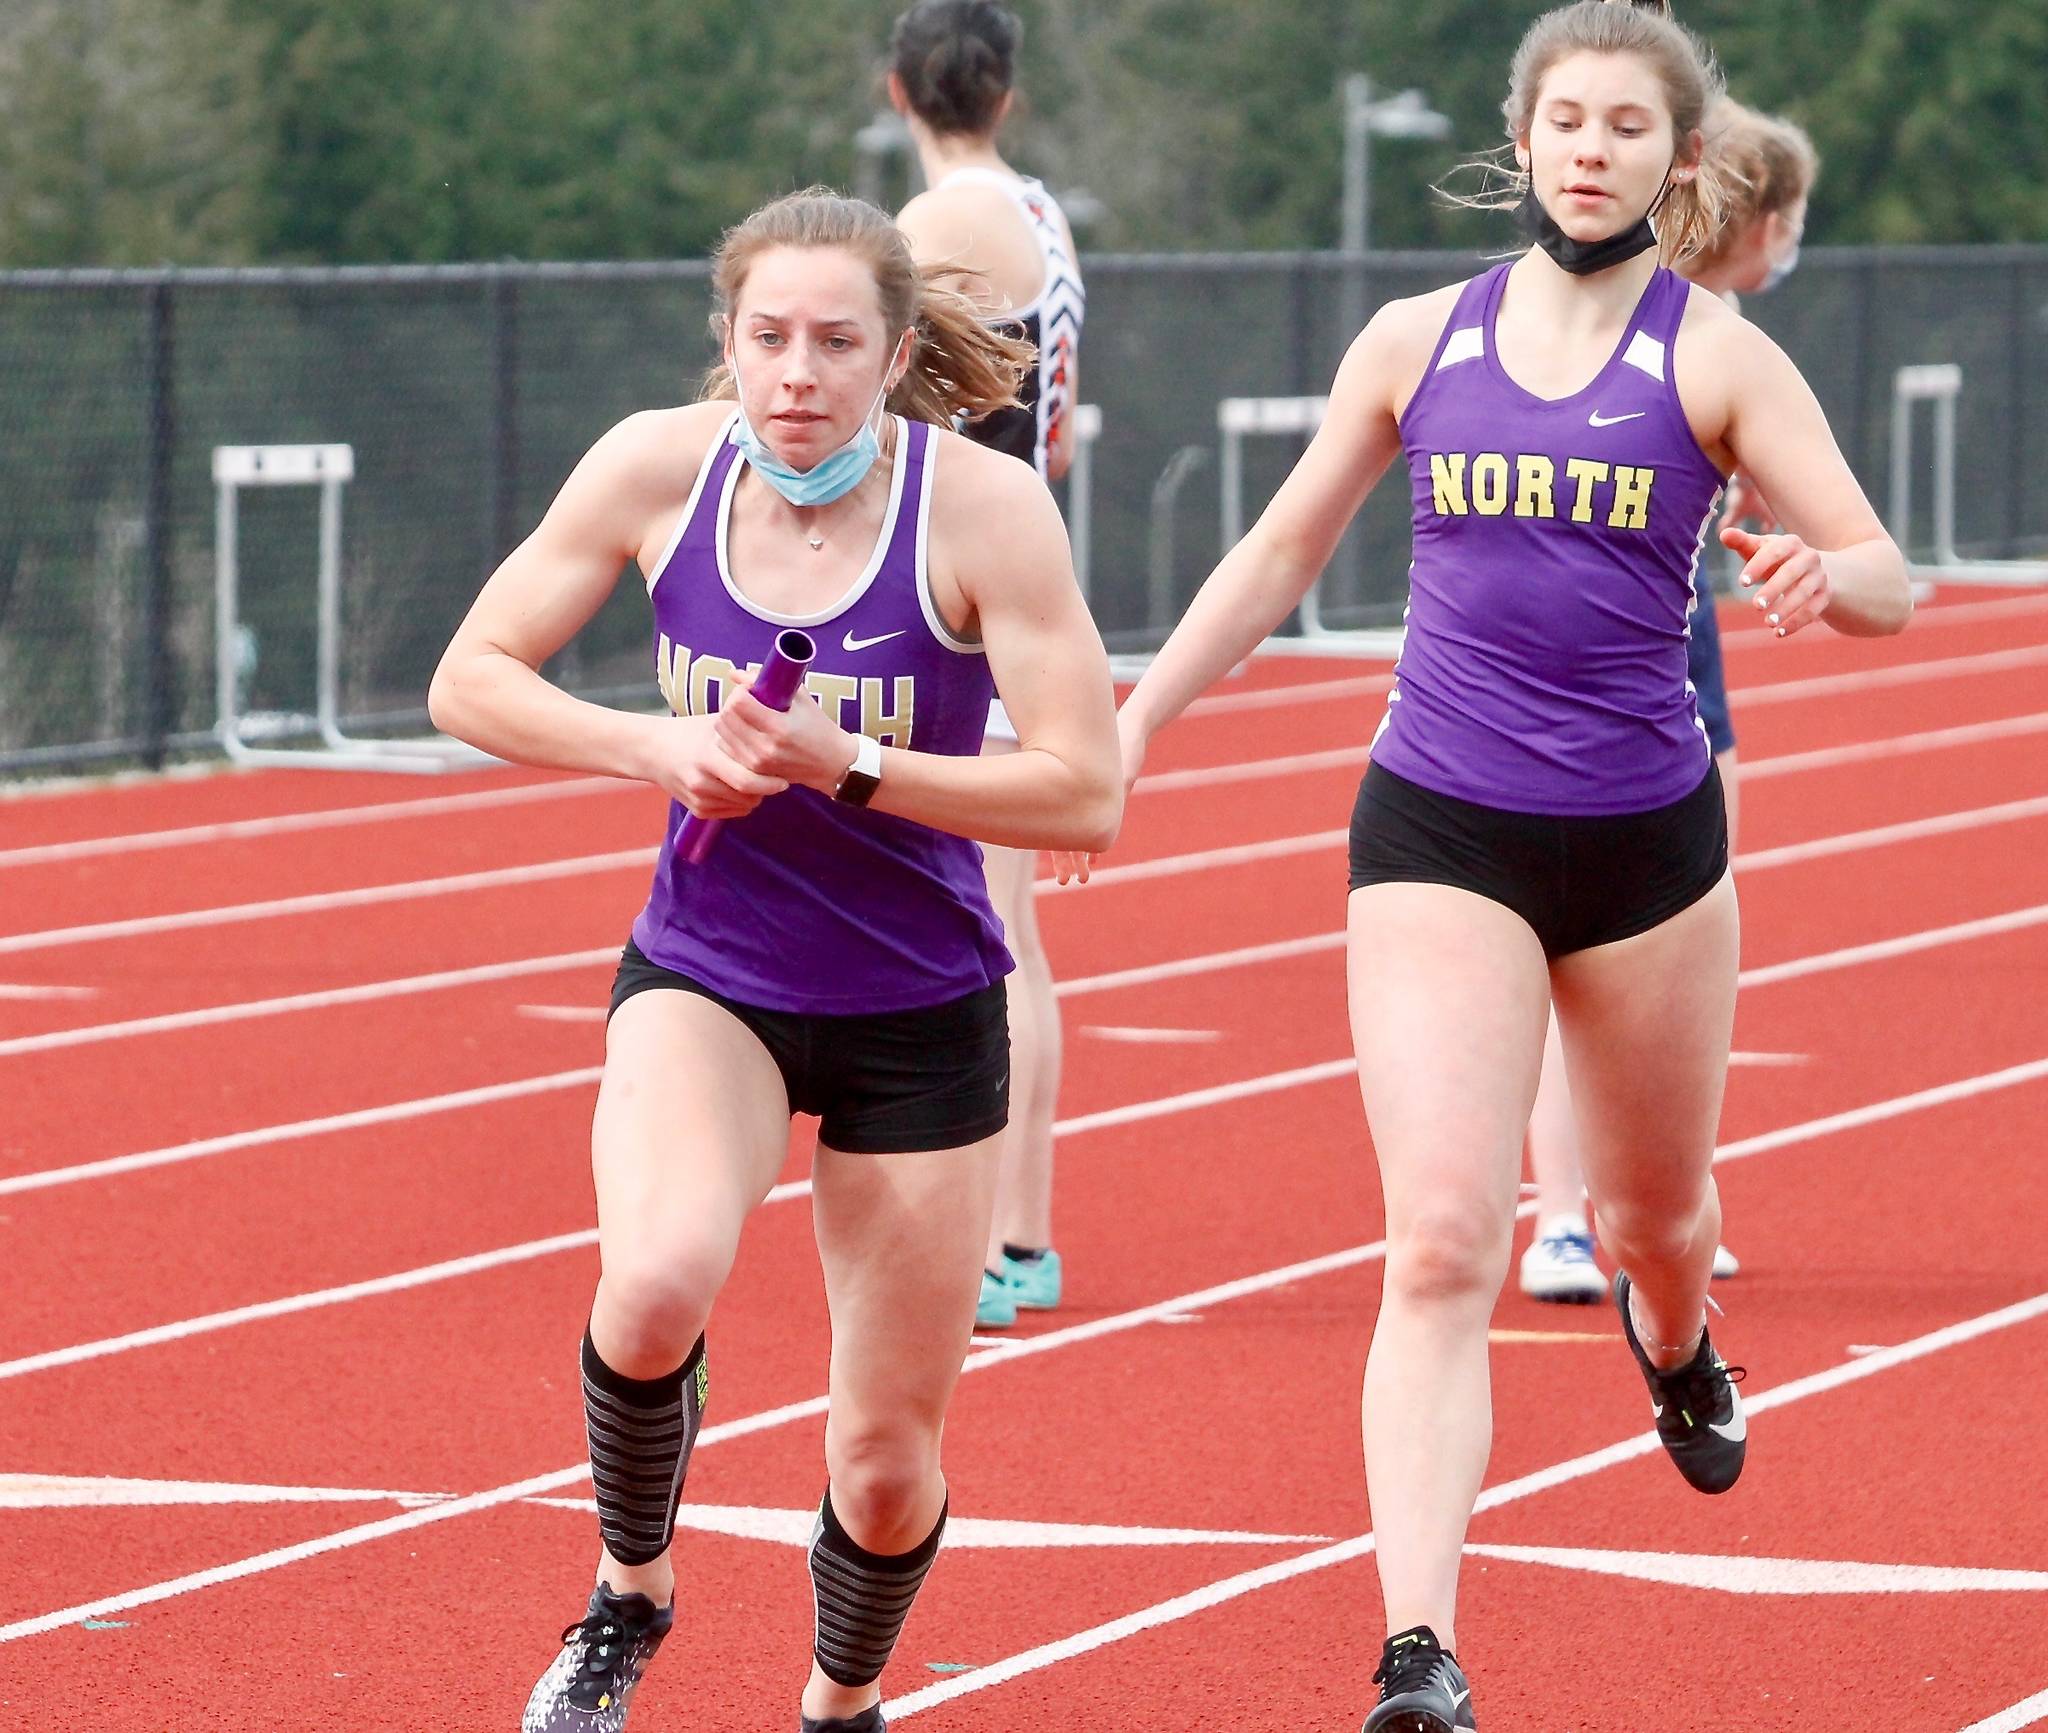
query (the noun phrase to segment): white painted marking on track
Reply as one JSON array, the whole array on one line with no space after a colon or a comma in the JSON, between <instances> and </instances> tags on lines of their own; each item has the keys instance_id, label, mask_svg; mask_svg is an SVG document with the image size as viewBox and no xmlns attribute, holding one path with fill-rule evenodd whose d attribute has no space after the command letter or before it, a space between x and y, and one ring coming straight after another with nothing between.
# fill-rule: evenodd
<instances>
[{"instance_id":1,"label":"white painted marking on track","mask_svg":"<svg viewBox=\"0 0 2048 1733\"><path fill-rule=\"evenodd\" d=\"M0 1474L0 1510L265 1504L397 1502L410 1508L451 1498L453 1494L398 1491L27 1474Z\"/></svg>"},{"instance_id":2,"label":"white painted marking on track","mask_svg":"<svg viewBox=\"0 0 2048 1733\"><path fill-rule=\"evenodd\" d=\"M1375 1547L1371 1532L1317 1550L1221 1580L1173 1598L884 1703L884 1711L892 1723L967 1694L978 1692L1194 1615L1254 1592L1368 1556ZM1798 1401L1972 1339L2048 1315L2048 1293L1913 1340L1884 1355L1847 1363L1763 1393L1744 1405L1751 1414ZM1482 1492L1475 1508L1476 1515L1650 1454L1661 1447L1655 1433L1649 1432Z\"/></svg>"},{"instance_id":3,"label":"white painted marking on track","mask_svg":"<svg viewBox=\"0 0 2048 1733\"><path fill-rule=\"evenodd\" d=\"M2012 670L2048 662L2048 644L1948 657L1924 659L1847 673L1734 687L1730 689L1731 706L1736 712L1766 704L1792 701Z\"/></svg>"},{"instance_id":4,"label":"white painted marking on track","mask_svg":"<svg viewBox=\"0 0 2048 1733\"><path fill-rule=\"evenodd\" d=\"M1489 1330L1489 1342L1507 1345L1547 1345L1618 1342L1621 1338L1618 1330L1602 1332L1585 1332L1496 1328Z\"/></svg>"},{"instance_id":5,"label":"white painted marking on track","mask_svg":"<svg viewBox=\"0 0 2048 1733\"><path fill-rule=\"evenodd\" d=\"M471 1107L597 1082L601 1068L585 1068L177 1144L164 1148L0 1179L0 1196L104 1177L239 1150ZM2048 923L2048 903L2005 914L1928 930L1745 971L1737 978L1740 987L1752 988ZM1346 935L1340 931L1060 982L1055 989L1062 998L1341 949ZM570 967L608 959L609 950L533 960L519 968Z\"/></svg>"},{"instance_id":6,"label":"white painted marking on track","mask_svg":"<svg viewBox=\"0 0 2048 1733\"><path fill-rule=\"evenodd\" d=\"M30 1001L85 1000L98 996L102 989L85 986L76 986L0 983L0 1001Z\"/></svg>"},{"instance_id":7,"label":"white painted marking on track","mask_svg":"<svg viewBox=\"0 0 2048 1733\"><path fill-rule=\"evenodd\" d=\"M392 1123L599 1082L602 1067L587 1067L551 1074L197 1140L153 1150L0 1179L0 1196L37 1190L347 1130Z\"/></svg>"},{"instance_id":8,"label":"white painted marking on track","mask_svg":"<svg viewBox=\"0 0 2048 1733\"><path fill-rule=\"evenodd\" d=\"M651 864L658 851L645 847L468 873L33 931L0 936L0 955L267 919L286 918L390 902L500 888ZM1746 761L1743 774L1757 778L1905 751L1924 750L2048 727L2048 717L2011 719L1803 754ZM1114 865L1092 873L1090 884L1108 884L1246 863L1344 842L1345 832L1331 831ZM1365 761L1369 749L1356 745L1326 751L1175 771L1140 780L1139 790L1200 787ZM1061 888L1048 878L1035 881L1034 894L1047 895Z\"/></svg>"},{"instance_id":9,"label":"white painted marking on track","mask_svg":"<svg viewBox=\"0 0 2048 1733\"><path fill-rule=\"evenodd\" d=\"M1861 763L1886 762L1901 756L1987 743L2048 731L2048 712L2039 712L1982 723L1969 724L1841 746L1741 760L1737 778L1743 783Z\"/></svg>"},{"instance_id":10,"label":"white painted marking on track","mask_svg":"<svg viewBox=\"0 0 2048 1733\"><path fill-rule=\"evenodd\" d=\"M1125 1044L1191 1044L1216 1042L1222 1039L1222 1031L1216 1029L1102 1025L1084 1025L1077 1031L1081 1035Z\"/></svg>"},{"instance_id":11,"label":"white painted marking on track","mask_svg":"<svg viewBox=\"0 0 2048 1733\"><path fill-rule=\"evenodd\" d=\"M1197 1545L1256 1546L1311 1544L1331 1537L1324 1536L1028 1521L950 1515L941 1549L1050 1549ZM809 1547L817 1520L816 1508L791 1509L700 1505L685 1502L677 1509L677 1527L798 1548ZM528 1501L595 1515L596 1499L545 1498Z\"/></svg>"},{"instance_id":12,"label":"white painted marking on track","mask_svg":"<svg viewBox=\"0 0 2048 1733\"><path fill-rule=\"evenodd\" d=\"M517 1007L519 1014L536 1020L560 1022L604 1022L608 1016L608 1007L601 1005L529 1005Z\"/></svg>"},{"instance_id":13,"label":"white painted marking on track","mask_svg":"<svg viewBox=\"0 0 2048 1733\"><path fill-rule=\"evenodd\" d=\"M1798 1053L1731 1050L1727 1063L1732 1067L1772 1068L1795 1067L1811 1063L1811 1055Z\"/></svg>"},{"instance_id":14,"label":"white painted marking on track","mask_svg":"<svg viewBox=\"0 0 2048 1733\"><path fill-rule=\"evenodd\" d=\"M243 819L0 850L0 868L51 864L108 855L255 838L400 819L425 817L612 792L637 792L650 797L653 791L645 785L603 777L581 777L560 781L520 785L516 787Z\"/></svg>"},{"instance_id":15,"label":"white painted marking on track","mask_svg":"<svg viewBox=\"0 0 2048 1733\"><path fill-rule=\"evenodd\" d=\"M588 1475L588 1462L172 1579L0 1626L0 1644L41 1634L93 1617L156 1603L467 1515L572 1487ZM962 1375L1153 1323L1168 1316L1356 1267L1384 1256L1385 1242L1376 1241L1266 1271L1177 1298L971 1354L963 1361ZM1279 1581L1365 1554L1373 1545L1370 1534L1227 1581L1011 1660L973 1678L996 1683ZM1761 1395L1744 1404L1754 1414L2048 1312L2048 1294L2042 1296ZM1481 1495L1480 1511L1647 1453L1658 1445L1651 1433ZM2048 1074L2048 1059L1858 1110L1872 1119L1910 1110L1904 1103L1956 1098ZM823 1395L704 1429L698 1448L824 1414L828 1402ZM1848 1116L1836 1115L1718 1150L1717 1163L1833 1130ZM1517 1218L1535 1215L1533 1199L1517 1208ZM907 1714L936 1702L914 1701Z\"/></svg>"},{"instance_id":16,"label":"white painted marking on track","mask_svg":"<svg viewBox=\"0 0 2048 1733\"><path fill-rule=\"evenodd\" d=\"M0 954L11 954L252 921L317 913L535 883L653 864L659 852L655 847L629 849L445 876L131 918L0 936Z\"/></svg>"},{"instance_id":17,"label":"white painted marking on track","mask_svg":"<svg viewBox=\"0 0 2048 1733\"><path fill-rule=\"evenodd\" d=\"M2002 1711L1963 1728L1961 1733L2017 1733L2048 1719L2048 1690L2044 1690Z\"/></svg>"},{"instance_id":18,"label":"white painted marking on track","mask_svg":"<svg viewBox=\"0 0 2048 1733\"><path fill-rule=\"evenodd\" d=\"M1852 1357L1860 1357L1884 1351L1886 1345L1878 1344L1848 1344L1845 1352Z\"/></svg>"},{"instance_id":19,"label":"white painted marking on track","mask_svg":"<svg viewBox=\"0 0 2048 1733\"><path fill-rule=\"evenodd\" d=\"M2048 1572L1741 1556L1673 1554L1636 1551L1468 1544L1464 1550L1471 1556L1564 1569L1724 1594L1791 1596L2048 1592Z\"/></svg>"},{"instance_id":20,"label":"white painted marking on track","mask_svg":"<svg viewBox=\"0 0 2048 1733\"><path fill-rule=\"evenodd\" d=\"M529 974L617 963L618 949L609 945L591 951L484 965L316 991L81 1027L0 1041L0 1057L209 1026L256 1018L370 1002L402 995L513 979Z\"/></svg>"},{"instance_id":21,"label":"white painted marking on track","mask_svg":"<svg viewBox=\"0 0 2048 1733\"><path fill-rule=\"evenodd\" d=\"M2048 815L2048 797L2037 797L1861 830L1736 856L1732 864L1738 871L1752 872L1882 846L2015 822Z\"/></svg>"}]
</instances>

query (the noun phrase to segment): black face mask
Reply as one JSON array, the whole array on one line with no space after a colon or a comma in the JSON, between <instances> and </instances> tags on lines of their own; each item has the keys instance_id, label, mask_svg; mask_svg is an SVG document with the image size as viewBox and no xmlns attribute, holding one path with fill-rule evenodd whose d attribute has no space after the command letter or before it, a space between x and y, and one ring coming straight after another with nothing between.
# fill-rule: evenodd
<instances>
[{"instance_id":1,"label":"black face mask","mask_svg":"<svg viewBox=\"0 0 2048 1733\"><path fill-rule=\"evenodd\" d=\"M1658 244L1650 216L1663 201L1663 192L1637 223L1613 235L1589 243L1568 236L1544 208L1530 184L1515 212L1519 224L1538 246L1563 270L1578 277L1597 273L1631 259Z\"/></svg>"}]
</instances>

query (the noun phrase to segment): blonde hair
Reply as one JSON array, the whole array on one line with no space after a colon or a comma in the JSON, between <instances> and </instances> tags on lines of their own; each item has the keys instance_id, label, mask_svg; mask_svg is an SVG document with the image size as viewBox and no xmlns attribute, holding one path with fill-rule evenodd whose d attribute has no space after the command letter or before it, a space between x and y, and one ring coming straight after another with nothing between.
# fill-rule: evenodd
<instances>
[{"instance_id":1,"label":"blonde hair","mask_svg":"<svg viewBox=\"0 0 2048 1733\"><path fill-rule=\"evenodd\" d=\"M1540 15L1526 31L1511 64L1509 90L1502 107L1508 138L1518 142L1530 133L1541 83L1558 63L1578 53L1629 54L1644 60L1659 79L1672 115L1674 165L1686 161L1691 135L1703 129L1710 106L1723 90L1721 72L1707 44L1673 18L1668 0L1578 0ZM1724 172L1704 150L1691 178L1672 182L1658 207L1659 259L1668 266L1692 257L1717 235L1727 194ZM1512 143L1508 149L1464 166L1480 171L1486 182L1507 182L1472 195L1446 194L1455 203L1474 208L1505 209L1518 205L1529 189L1529 171L1512 166Z\"/></svg>"},{"instance_id":2,"label":"blonde hair","mask_svg":"<svg viewBox=\"0 0 2048 1733\"><path fill-rule=\"evenodd\" d=\"M1818 172L1818 157L1808 136L1794 121L1762 114L1724 95L1711 110L1707 126L1707 154L1720 165L1728 186L1719 228L1699 253L1697 262L1706 268L1723 263L1760 219L1787 211L1808 197Z\"/></svg>"},{"instance_id":3,"label":"blonde hair","mask_svg":"<svg viewBox=\"0 0 2048 1733\"><path fill-rule=\"evenodd\" d=\"M939 425L950 425L959 412L971 417L1019 405L1019 385L1035 362L1034 346L986 326L972 301L934 280L957 266L917 264L902 233L883 211L864 201L816 185L772 201L726 232L714 257L712 331L722 343L730 332L733 314L754 260L774 247L839 248L860 260L872 273L891 344L907 329L914 331L909 365L887 399L890 410ZM738 392L729 366L722 361L706 376L701 399L736 399Z\"/></svg>"}]
</instances>

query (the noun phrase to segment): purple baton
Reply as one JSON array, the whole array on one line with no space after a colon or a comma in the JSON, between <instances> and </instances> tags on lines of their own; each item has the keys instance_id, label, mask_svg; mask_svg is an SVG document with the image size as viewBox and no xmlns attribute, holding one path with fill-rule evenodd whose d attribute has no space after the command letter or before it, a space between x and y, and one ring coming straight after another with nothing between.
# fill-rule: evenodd
<instances>
[{"instance_id":1,"label":"purple baton","mask_svg":"<svg viewBox=\"0 0 2048 1733\"><path fill-rule=\"evenodd\" d=\"M757 700L775 710L787 711L816 653L815 643L807 633L792 628L779 632L768 657L748 690ZM681 859L691 864L701 864L707 856L724 822L716 819L702 819L686 811L678 832L677 848Z\"/></svg>"}]
</instances>

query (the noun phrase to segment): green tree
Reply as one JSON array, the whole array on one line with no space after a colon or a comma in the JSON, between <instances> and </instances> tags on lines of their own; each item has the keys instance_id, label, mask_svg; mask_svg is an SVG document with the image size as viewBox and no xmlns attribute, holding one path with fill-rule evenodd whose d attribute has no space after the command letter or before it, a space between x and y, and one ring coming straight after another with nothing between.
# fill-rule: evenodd
<instances>
[{"instance_id":1,"label":"green tree","mask_svg":"<svg viewBox=\"0 0 2048 1733\"><path fill-rule=\"evenodd\" d=\"M173 10L154 0L13 0L7 31L0 41L0 263L13 267L238 262L256 257L254 182L264 158L255 46L233 26L225 0L184 0Z\"/></svg>"}]
</instances>

